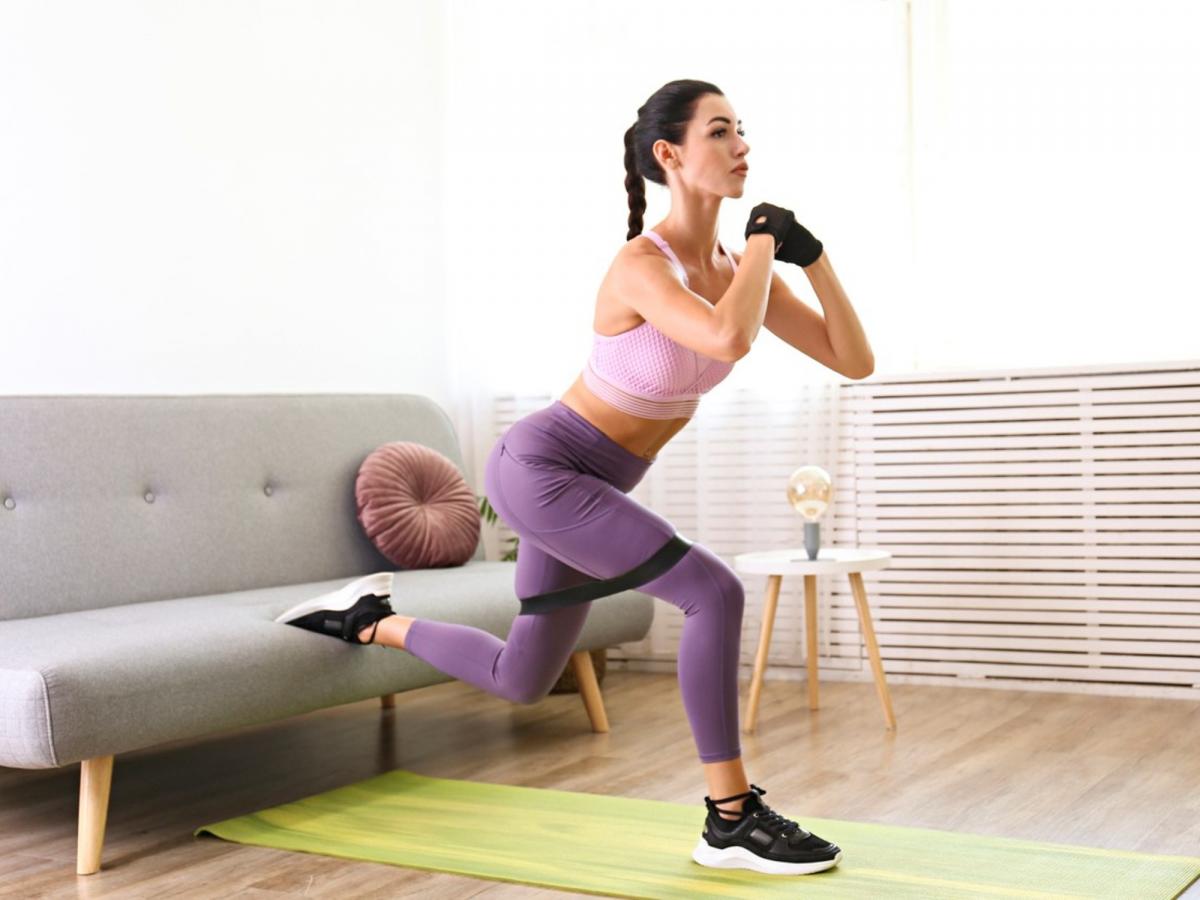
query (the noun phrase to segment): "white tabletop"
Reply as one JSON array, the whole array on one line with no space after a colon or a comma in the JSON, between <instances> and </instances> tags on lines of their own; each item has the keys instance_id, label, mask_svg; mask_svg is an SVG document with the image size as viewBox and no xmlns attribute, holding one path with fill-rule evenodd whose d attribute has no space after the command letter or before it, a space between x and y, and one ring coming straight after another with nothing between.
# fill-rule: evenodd
<instances>
[{"instance_id":1,"label":"white tabletop","mask_svg":"<svg viewBox=\"0 0 1200 900\"><path fill-rule=\"evenodd\" d=\"M758 574L794 574L811 575L855 572L885 568L891 561L891 553L877 548L849 547L821 547L815 560L809 559L807 552L803 547L797 547L737 554L734 558L734 568L740 572Z\"/></svg>"}]
</instances>

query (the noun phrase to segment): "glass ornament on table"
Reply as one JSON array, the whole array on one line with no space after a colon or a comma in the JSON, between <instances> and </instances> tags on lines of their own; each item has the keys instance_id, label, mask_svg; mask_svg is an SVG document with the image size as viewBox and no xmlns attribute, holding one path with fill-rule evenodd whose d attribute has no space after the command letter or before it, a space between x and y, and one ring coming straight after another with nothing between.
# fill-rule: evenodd
<instances>
[{"instance_id":1,"label":"glass ornament on table","mask_svg":"<svg viewBox=\"0 0 1200 900\"><path fill-rule=\"evenodd\" d=\"M787 497L791 506L805 518L804 529L805 549L810 560L817 560L820 546L820 525L819 520L831 502L833 493L832 480L828 472L819 466L809 465L795 469L788 478Z\"/></svg>"}]
</instances>

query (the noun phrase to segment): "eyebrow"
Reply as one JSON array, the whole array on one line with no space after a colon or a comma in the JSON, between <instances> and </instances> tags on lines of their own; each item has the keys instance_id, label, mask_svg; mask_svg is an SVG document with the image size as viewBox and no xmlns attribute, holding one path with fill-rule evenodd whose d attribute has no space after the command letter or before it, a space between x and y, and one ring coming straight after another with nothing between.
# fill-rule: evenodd
<instances>
[{"instance_id":1,"label":"eyebrow","mask_svg":"<svg viewBox=\"0 0 1200 900\"><path fill-rule=\"evenodd\" d=\"M722 116L711 118L707 124L717 121L722 121L730 124L730 119L726 117ZM738 124L742 123L742 119L738 119Z\"/></svg>"}]
</instances>

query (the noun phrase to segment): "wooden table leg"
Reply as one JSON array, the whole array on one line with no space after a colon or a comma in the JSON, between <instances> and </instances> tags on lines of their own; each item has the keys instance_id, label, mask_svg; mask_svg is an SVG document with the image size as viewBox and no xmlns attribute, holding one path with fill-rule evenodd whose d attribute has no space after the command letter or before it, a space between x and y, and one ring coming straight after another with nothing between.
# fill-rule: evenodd
<instances>
[{"instance_id":1,"label":"wooden table leg","mask_svg":"<svg viewBox=\"0 0 1200 900\"><path fill-rule=\"evenodd\" d=\"M848 577L854 595L861 628L874 674L876 688L883 709L887 730L895 730L896 723L875 634L864 584L860 572L851 572Z\"/></svg>"},{"instance_id":2,"label":"wooden table leg","mask_svg":"<svg viewBox=\"0 0 1200 900\"><path fill-rule=\"evenodd\" d=\"M819 681L818 668L817 613L816 605L817 597L817 577L813 575L804 575L805 591L805 606L807 657L808 701L810 710L819 709L818 690Z\"/></svg>"},{"instance_id":3,"label":"wooden table leg","mask_svg":"<svg viewBox=\"0 0 1200 900\"><path fill-rule=\"evenodd\" d=\"M781 575L768 575L760 633L760 639L755 659L753 674L743 727L744 733L753 733L755 726L763 678L766 666L782 577Z\"/></svg>"}]
</instances>

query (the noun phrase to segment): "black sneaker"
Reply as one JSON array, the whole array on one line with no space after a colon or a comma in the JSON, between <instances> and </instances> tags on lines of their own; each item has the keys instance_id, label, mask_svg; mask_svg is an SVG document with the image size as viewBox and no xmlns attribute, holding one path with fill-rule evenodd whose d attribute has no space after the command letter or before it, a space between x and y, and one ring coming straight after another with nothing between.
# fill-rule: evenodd
<instances>
[{"instance_id":1,"label":"black sneaker","mask_svg":"<svg viewBox=\"0 0 1200 900\"><path fill-rule=\"evenodd\" d=\"M818 872L837 866L843 853L838 846L815 835L767 807L759 798L766 790L751 784L752 791L715 801L705 795L708 812L701 838L693 851L692 858L701 865L718 868L744 868L768 874L800 875ZM726 819L720 815L717 804L746 797L740 820Z\"/></svg>"},{"instance_id":2,"label":"black sneaker","mask_svg":"<svg viewBox=\"0 0 1200 900\"><path fill-rule=\"evenodd\" d=\"M337 637L355 644L373 643L379 620L395 613L387 599L391 596L392 572L382 572L362 577L339 589L299 603L278 616L274 621ZM358 632L375 623L368 642L359 641Z\"/></svg>"}]
</instances>

